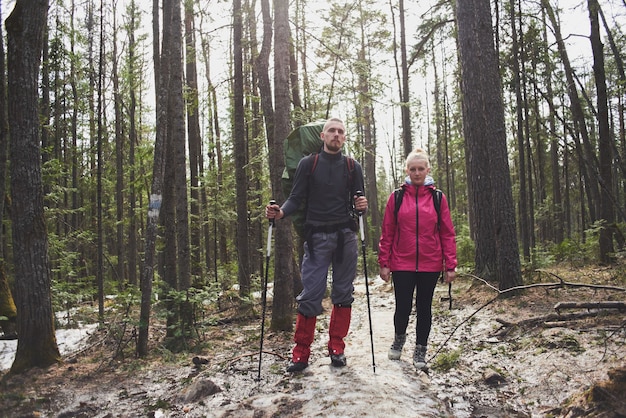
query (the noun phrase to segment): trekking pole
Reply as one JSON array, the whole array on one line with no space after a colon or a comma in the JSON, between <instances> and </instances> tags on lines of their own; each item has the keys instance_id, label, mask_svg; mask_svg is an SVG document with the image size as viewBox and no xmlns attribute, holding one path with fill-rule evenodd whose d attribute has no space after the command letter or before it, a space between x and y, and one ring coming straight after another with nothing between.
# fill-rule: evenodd
<instances>
[{"instance_id":1,"label":"trekking pole","mask_svg":"<svg viewBox=\"0 0 626 418\"><path fill-rule=\"evenodd\" d=\"M441 300L443 301L445 300L449 301L449 310L452 310L452 291L451 286L452 288L452 282L448 283L448 297L446 298L442 297ZM442 270L440 277L440 281L443 285L446 275L446 272Z\"/></svg>"},{"instance_id":2,"label":"trekking pole","mask_svg":"<svg viewBox=\"0 0 626 418\"><path fill-rule=\"evenodd\" d=\"M364 272L365 278L366 292L368 313L371 347L372 361L373 372L375 373L375 367L374 347L371 315L370 298L368 279L367 267L366 258L366 251L364 230L363 213L362 211L358 211L359 219L359 223L361 242L363 261ZM363 191L357 191L356 193L357 197L363 196Z\"/></svg>"},{"instance_id":3,"label":"trekking pole","mask_svg":"<svg viewBox=\"0 0 626 418\"><path fill-rule=\"evenodd\" d=\"M261 330L260 345L259 354L258 375L257 380L260 380L261 376L261 368L263 347L265 319L266 309L267 301L266 303L267 290L269 267L270 258L271 252L272 230L274 225L274 218L270 218L269 223L267 240L266 255L265 272L263 281L262 286L262 317ZM270 205L276 204L276 200L270 200Z\"/></svg>"}]
</instances>

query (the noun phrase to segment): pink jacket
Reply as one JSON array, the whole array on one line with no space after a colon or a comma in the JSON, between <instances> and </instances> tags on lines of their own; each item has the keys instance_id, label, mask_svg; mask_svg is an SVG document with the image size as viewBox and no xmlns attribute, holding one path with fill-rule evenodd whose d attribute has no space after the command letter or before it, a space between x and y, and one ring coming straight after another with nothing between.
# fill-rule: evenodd
<instances>
[{"instance_id":1,"label":"pink jacket","mask_svg":"<svg viewBox=\"0 0 626 418\"><path fill-rule=\"evenodd\" d=\"M434 205L432 192L433 186L415 186L407 183L403 184L404 194L397 216L397 223L394 215L395 207L395 201L393 192L389 197L385 210L379 244L378 260L380 267L389 267L391 271L409 271L426 272L453 271L457 266L455 234L446 197L443 194L440 208L441 222L437 231L437 213Z\"/></svg>"}]
</instances>

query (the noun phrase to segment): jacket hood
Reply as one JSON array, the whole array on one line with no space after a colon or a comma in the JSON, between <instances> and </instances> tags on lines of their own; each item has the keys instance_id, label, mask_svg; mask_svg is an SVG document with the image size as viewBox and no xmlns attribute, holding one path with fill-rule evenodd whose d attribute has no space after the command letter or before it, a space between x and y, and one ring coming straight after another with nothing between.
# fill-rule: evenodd
<instances>
[{"instance_id":1,"label":"jacket hood","mask_svg":"<svg viewBox=\"0 0 626 418\"><path fill-rule=\"evenodd\" d=\"M412 186L409 175L405 177L405 182L403 183L401 187L406 191L411 191L415 194L416 188ZM436 188L435 182L432 176L428 175L427 175L425 179L424 186L425 189L432 189Z\"/></svg>"},{"instance_id":2,"label":"jacket hood","mask_svg":"<svg viewBox=\"0 0 626 418\"><path fill-rule=\"evenodd\" d=\"M428 174L425 178L424 186L435 186L435 182L433 177L429 175ZM405 179L405 183L410 185L411 183L410 176L406 176Z\"/></svg>"}]
</instances>

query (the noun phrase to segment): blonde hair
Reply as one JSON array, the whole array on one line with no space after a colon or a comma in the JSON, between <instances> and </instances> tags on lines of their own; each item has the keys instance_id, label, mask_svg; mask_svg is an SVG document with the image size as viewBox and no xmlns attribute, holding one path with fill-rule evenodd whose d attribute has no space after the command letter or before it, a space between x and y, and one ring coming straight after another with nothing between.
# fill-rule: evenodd
<instances>
[{"instance_id":1,"label":"blonde hair","mask_svg":"<svg viewBox=\"0 0 626 418\"><path fill-rule=\"evenodd\" d=\"M409 165L411 161L416 160L421 160L426 161L427 167L430 167L430 161L429 156L427 152L420 148L417 148L412 151L409 154L406 159L406 167L408 168Z\"/></svg>"}]
</instances>

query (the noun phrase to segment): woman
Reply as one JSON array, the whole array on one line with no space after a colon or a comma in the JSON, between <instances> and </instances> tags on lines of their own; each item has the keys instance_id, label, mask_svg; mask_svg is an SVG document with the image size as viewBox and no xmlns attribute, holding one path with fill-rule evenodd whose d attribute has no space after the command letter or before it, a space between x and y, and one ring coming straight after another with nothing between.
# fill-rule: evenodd
<instances>
[{"instance_id":1,"label":"woman","mask_svg":"<svg viewBox=\"0 0 626 418\"><path fill-rule=\"evenodd\" d=\"M426 367L425 357L432 319L431 307L435 287L440 273L444 272L446 283L451 283L455 278L455 269L457 265L455 235L447 200L442 193L439 216L434 201L434 185L430 176L430 165L428 153L420 149L416 149L407 156L406 163L407 182L402 185L403 196L396 214L396 193L391 194L386 205L379 245L378 259L381 278L387 282L393 277L394 291L396 304L394 316L395 337L388 354L389 359L399 360L407 336L406 332L412 307L414 293L417 313L416 336L416 344L413 359L414 366L419 370Z\"/></svg>"}]
</instances>

